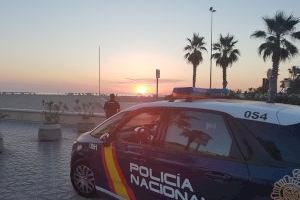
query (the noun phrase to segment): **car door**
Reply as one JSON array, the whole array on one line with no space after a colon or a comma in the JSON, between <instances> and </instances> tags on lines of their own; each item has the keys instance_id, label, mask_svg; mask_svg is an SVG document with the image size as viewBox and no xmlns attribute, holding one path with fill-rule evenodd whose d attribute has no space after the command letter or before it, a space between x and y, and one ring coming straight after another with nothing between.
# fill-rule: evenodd
<instances>
[{"instance_id":1,"label":"car door","mask_svg":"<svg viewBox=\"0 0 300 200\"><path fill-rule=\"evenodd\" d=\"M232 136L225 119L222 114L212 112L193 109L173 109L168 112L169 119L164 128L163 134L156 146L152 150L147 152L148 162L152 165L148 166L153 170L154 177L151 179L155 182L160 176L159 187L155 187L156 191L156 199L179 199L208 200L245 199L243 195L244 190L247 190L248 179L249 177L247 167L237 147L235 140Z\"/></svg>"},{"instance_id":2,"label":"car door","mask_svg":"<svg viewBox=\"0 0 300 200\"><path fill-rule=\"evenodd\" d=\"M147 176L149 176L150 170L147 166L147 158L145 152L149 149L151 149L152 144L156 136L161 117L161 110L153 108L148 108L146 109L140 109L133 112L115 132L113 141L110 146L105 147L105 163L107 163L107 176L109 177L110 187L112 192L125 199L152 199L147 180Z\"/></svg>"},{"instance_id":3,"label":"car door","mask_svg":"<svg viewBox=\"0 0 300 200\"><path fill-rule=\"evenodd\" d=\"M104 122L91 131L90 135L100 140L98 141L102 141L102 143L98 145L94 143L89 144L89 148L93 150L87 152L83 152L86 154L89 153L93 155L91 156L85 156L90 158L88 160L94 170L95 174L96 185L96 189L102 192L110 194L111 192L111 188L109 184L109 177L107 176L107 172L105 160L105 151L103 150L107 150L110 145L107 145L105 139L107 140L107 138L112 137L115 129L121 124L123 120L125 120L127 115L129 115L129 113L125 111L126 112L121 112L109 119L104 121Z\"/></svg>"},{"instance_id":4,"label":"car door","mask_svg":"<svg viewBox=\"0 0 300 200\"><path fill-rule=\"evenodd\" d=\"M300 124L282 125L254 121L250 120L240 119L239 121L248 132L248 145L251 152L251 156L247 160L250 176L250 181L249 190L252 191L249 195L249 199L254 200L267 200L271 199L275 200L288 199L290 200L295 199L300 199L300 144Z\"/></svg>"}]
</instances>

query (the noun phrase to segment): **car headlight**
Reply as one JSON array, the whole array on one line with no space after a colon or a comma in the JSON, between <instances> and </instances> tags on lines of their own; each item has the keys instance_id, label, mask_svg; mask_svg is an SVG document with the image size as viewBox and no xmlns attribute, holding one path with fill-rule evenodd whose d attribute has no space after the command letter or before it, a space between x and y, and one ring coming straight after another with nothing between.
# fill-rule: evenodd
<instances>
[{"instance_id":1,"label":"car headlight","mask_svg":"<svg viewBox=\"0 0 300 200\"><path fill-rule=\"evenodd\" d=\"M82 144L78 144L76 148L76 151L81 151L83 149L83 145Z\"/></svg>"}]
</instances>

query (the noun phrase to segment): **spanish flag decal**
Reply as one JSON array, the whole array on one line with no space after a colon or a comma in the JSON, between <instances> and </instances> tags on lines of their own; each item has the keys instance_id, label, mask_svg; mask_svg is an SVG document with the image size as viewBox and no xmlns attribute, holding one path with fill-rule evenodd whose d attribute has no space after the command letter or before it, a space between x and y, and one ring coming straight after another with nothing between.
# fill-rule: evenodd
<instances>
[{"instance_id":1,"label":"spanish flag decal","mask_svg":"<svg viewBox=\"0 0 300 200\"><path fill-rule=\"evenodd\" d=\"M104 166L105 172L108 182L111 191L118 195L119 196L127 200L136 200L136 199L133 192L127 183L125 178L122 172L116 156L115 149L114 145L113 144L107 147L103 147L102 152L102 162Z\"/></svg>"}]
</instances>

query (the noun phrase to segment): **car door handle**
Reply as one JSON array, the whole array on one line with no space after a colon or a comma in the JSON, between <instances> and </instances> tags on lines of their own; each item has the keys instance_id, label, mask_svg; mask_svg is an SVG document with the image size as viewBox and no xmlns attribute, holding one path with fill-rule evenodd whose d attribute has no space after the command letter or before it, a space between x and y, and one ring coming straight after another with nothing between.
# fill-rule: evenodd
<instances>
[{"instance_id":1,"label":"car door handle","mask_svg":"<svg viewBox=\"0 0 300 200\"><path fill-rule=\"evenodd\" d=\"M210 171L211 172L206 172L205 174L208 178L212 179L225 180L230 180L232 177L231 176L220 172Z\"/></svg>"}]
</instances>

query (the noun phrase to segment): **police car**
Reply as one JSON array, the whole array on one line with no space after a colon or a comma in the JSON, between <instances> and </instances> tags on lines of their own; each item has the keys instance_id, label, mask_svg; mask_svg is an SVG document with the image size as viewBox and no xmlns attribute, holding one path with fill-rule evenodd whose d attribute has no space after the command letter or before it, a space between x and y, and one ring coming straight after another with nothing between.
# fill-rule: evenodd
<instances>
[{"instance_id":1,"label":"police car","mask_svg":"<svg viewBox=\"0 0 300 200\"><path fill-rule=\"evenodd\" d=\"M191 88L175 88L173 93L176 99L142 104L132 107L117 114L105 121L93 130L80 136L73 145L72 152L70 176L74 188L81 196L92 197L97 194L106 195L118 199L164 200L168 199L183 200L227 200L231 199L252 200L300 200L300 107L289 105L221 98L202 98L203 95L216 94L220 90L210 90Z\"/></svg>"}]
</instances>

